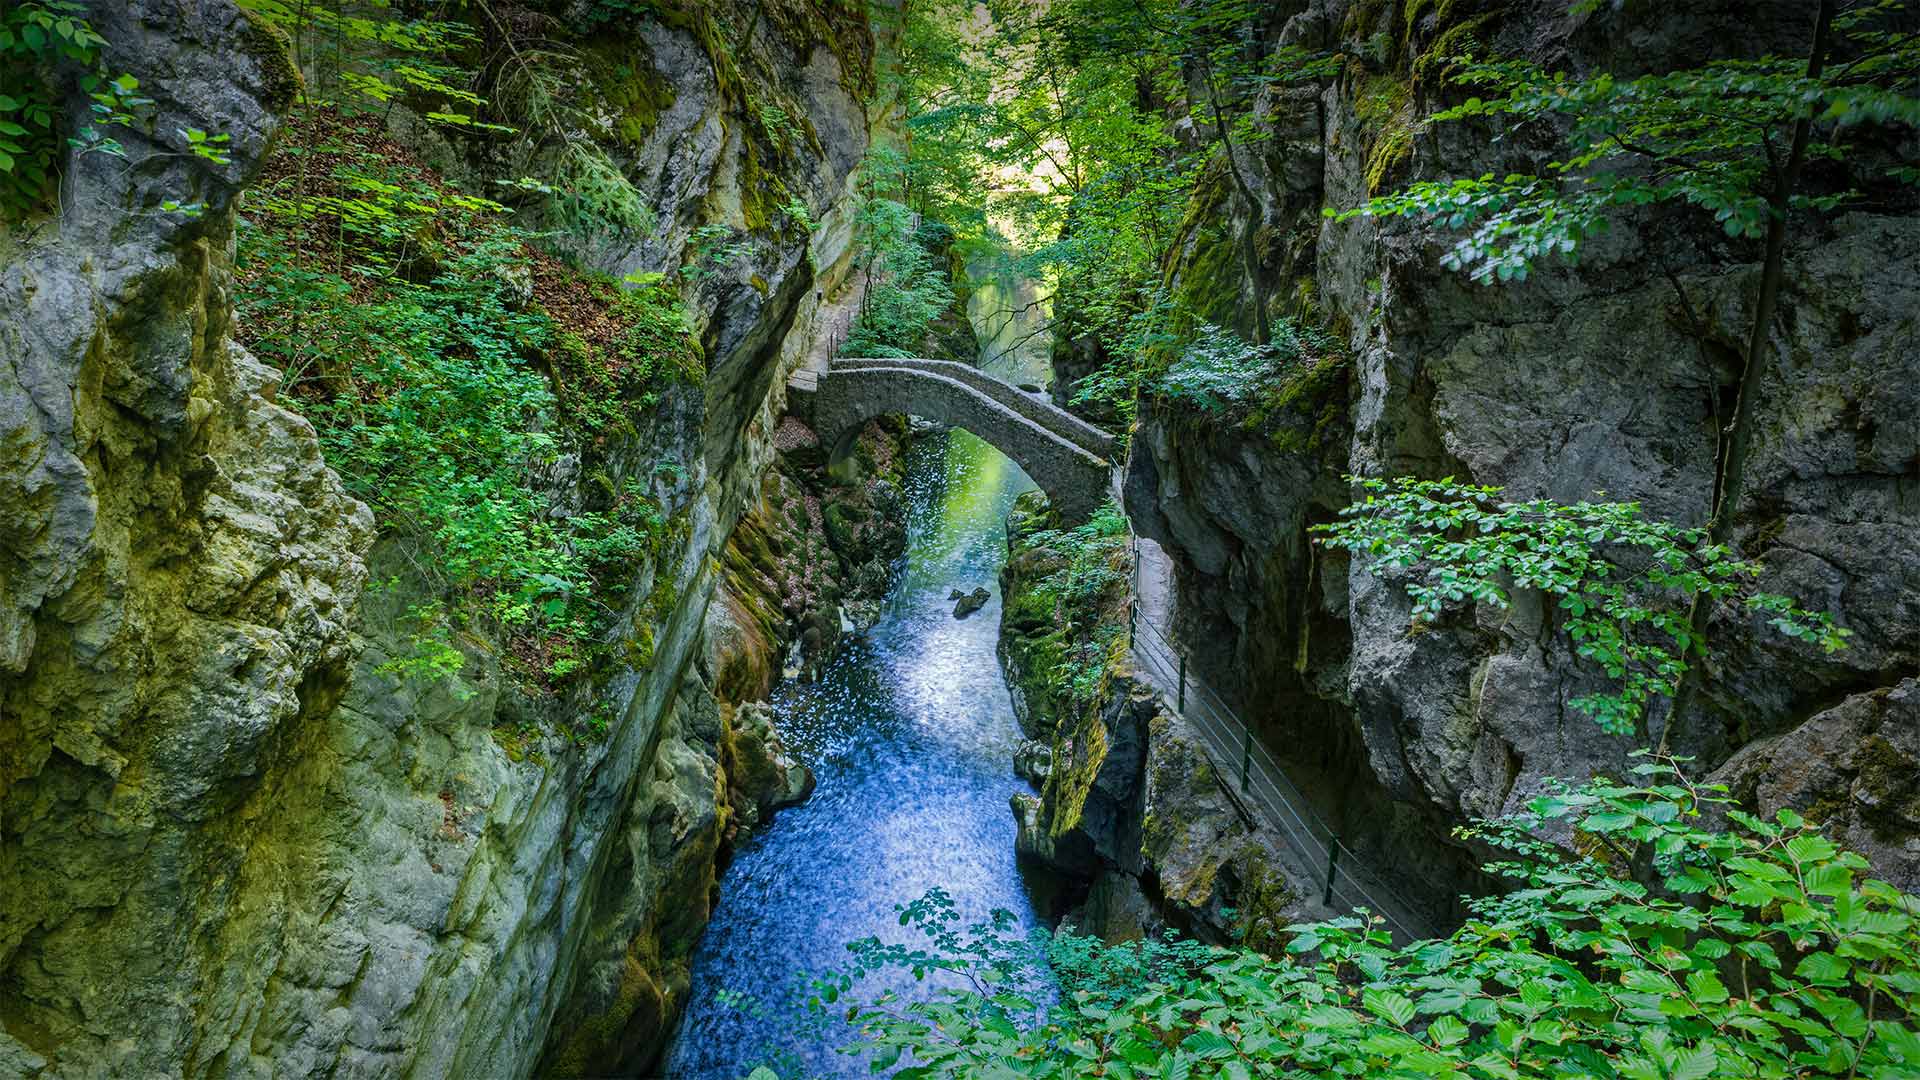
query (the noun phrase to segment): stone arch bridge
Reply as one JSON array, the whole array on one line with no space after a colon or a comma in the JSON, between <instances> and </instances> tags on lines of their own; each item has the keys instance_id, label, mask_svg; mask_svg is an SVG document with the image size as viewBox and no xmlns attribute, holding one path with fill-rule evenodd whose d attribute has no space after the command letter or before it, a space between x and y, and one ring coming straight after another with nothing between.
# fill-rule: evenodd
<instances>
[{"instance_id":1,"label":"stone arch bridge","mask_svg":"<svg viewBox=\"0 0 1920 1080\"><path fill-rule=\"evenodd\" d=\"M1109 496L1114 438L1035 394L1024 391L963 363L925 359L869 359L834 358L824 368L810 367L797 372L789 384L788 409L808 422L836 461L850 450L852 441L867 420L886 414L912 414L966 429L1005 453L1043 490L1066 526L1082 524Z\"/></svg>"}]
</instances>

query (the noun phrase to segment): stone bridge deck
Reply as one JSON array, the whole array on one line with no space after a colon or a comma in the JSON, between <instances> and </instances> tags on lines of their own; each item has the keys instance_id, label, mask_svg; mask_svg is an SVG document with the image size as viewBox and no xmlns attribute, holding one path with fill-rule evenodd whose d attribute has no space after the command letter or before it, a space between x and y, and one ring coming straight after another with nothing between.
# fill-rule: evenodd
<instances>
[{"instance_id":1,"label":"stone bridge deck","mask_svg":"<svg viewBox=\"0 0 1920 1080\"><path fill-rule=\"evenodd\" d=\"M803 417L837 457L849 448L852 436L871 417L895 413L917 415L967 429L1008 455L1042 488L1066 525L1081 524L1108 498L1114 438L1052 404L1049 399L1018 389L967 364L918 358L836 358L823 368L811 367L797 372L789 384L789 410Z\"/></svg>"}]
</instances>

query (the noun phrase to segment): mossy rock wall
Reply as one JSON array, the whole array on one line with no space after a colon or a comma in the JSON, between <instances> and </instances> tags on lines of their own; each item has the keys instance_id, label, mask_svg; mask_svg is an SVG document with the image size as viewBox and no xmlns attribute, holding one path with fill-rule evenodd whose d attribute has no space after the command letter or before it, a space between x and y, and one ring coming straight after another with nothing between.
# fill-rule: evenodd
<instances>
[{"instance_id":1,"label":"mossy rock wall","mask_svg":"<svg viewBox=\"0 0 1920 1080\"><path fill-rule=\"evenodd\" d=\"M1626 213L1574 263L1547 258L1523 285L1482 287L1440 262L1461 234L1434 221L1324 217L1415 181L1541 171L1563 151L1549 131L1482 118L1430 125L1429 116L1485 90L1452 82L1447 58L1465 52L1526 58L1569 72L1656 72L1697 65L1705 55L1805 55L1811 21L1803 8L1671 6L1568 18L1566 10L1482 0L1370 0L1305 8L1271 39L1340 52L1346 68L1301 100L1276 95L1260 119L1267 147L1253 169L1259 214L1234 195L1194 224L1219 227L1218 215L1261 224L1274 242L1260 246L1269 284L1339 336L1345 371L1320 370L1266 429L1143 402L1127 487L1130 520L1172 556L1181 634L1202 677L1248 720L1344 837L1445 924L1454 894L1481 888L1476 855L1453 841L1455 824L1520 808L1548 777L1627 771L1629 744L1600 734L1568 702L1605 682L1535 610L1479 610L1411 629L1401 584L1314 548L1309 530L1357 497L1342 476L1414 475L1504 486L1514 498L1637 500L1653 518L1700 523L1715 485L1716 402L1733 391L1758 253L1722 242L1710 214ZM1830 403L1758 423L1749 507L1736 521L1735 546L1764 565L1763 588L1816 598L1858 632L1855 649L1819 656L1742 617L1715 621L1710 689L1680 726L1703 767L1716 767L1795 734L1834 760L1832 712L1844 702L1859 710L1911 672L1920 626L1909 583L1920 556L1909 541L1910 501L1884 485L1901 468L1861 442L1859 416L1892 417L1914 409L1911 343L1861 326L1906 327L1920 236L1905 205L1797 225L1786 288L1796 319L1775 329L1763 400ZM1884 851L1888 874L1911 872L1832 777L1881 775L1849 764L1795 789L1753 786L1755 809L1802 796ZM1245 303L1245 281L1203 285L1233 263L1187 243L1167 267L1167 284ZM1223 201L1203 186L1195 206Z\"/></svg>"},{"instance_id":2,"label":"mossy rock wall","mask_svg":"<svg viewBox=\"0 0 1920 1080\"><path fill-rule=\"evenodd\" d=\"M527 659L474 608L449 626L457 672L393 668L418 646L408 607L441 598L433 555L344 495L310 426L288 407L280 379L234 342L231 249L235 196L256 176L287 101L288 68L232 4L97 3L88 6L115 70L132 72L157 101L152 125L120 136L149 166L130 171L88 155L67 163L71 195L34 247L0 251L1 354L20 384L0 387L0 504L22 523L0 598L0 1075L512 1075L647 1069L685 996L687 956L705 918L716 867L774 759L723 716L701 661L709 607L734 521L758 498L790 368L815 348L817 292L844 259L844 231L808 235L771 216L755 235L754 260L684 290L699 376L615 391L626 412L595 432L567 431L533 478L557 514L578 513L637 478L661 504L659 542L599 583L609 649L585 673L545 687L523 678ZM857 91L871 40L859 11L770 8L740 86L723 94L698 39L658 19L607 32L632 35L636 78L607 145L663 227L575 247L571 254L611 275L679 269L700 224L744 219L737 189L751 153L761 179L833 220L867 133ZM454 146L396 104L387 134L488 193L499 161ZM772 70L798 137L775 149L743 127L745 83ZM234 161L217 165L172 144L186 128L227 133ZM167 199L205 203L198 217L152 211Z\"/></svg>"}]
</instances>

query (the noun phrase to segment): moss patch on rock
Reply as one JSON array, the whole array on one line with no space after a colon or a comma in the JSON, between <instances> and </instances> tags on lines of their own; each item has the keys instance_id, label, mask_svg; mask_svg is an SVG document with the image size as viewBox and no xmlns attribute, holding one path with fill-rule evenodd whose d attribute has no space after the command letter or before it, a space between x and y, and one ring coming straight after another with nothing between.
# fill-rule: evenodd
<instances>
[{"instance_id":1,"label":"moss patch on rock","mask_svg":"<svg viewBox=\"0 0 1920 1080\"><path fill-rule=\"evenodd\" d=\"M581 50L585 75L594 94L598 97L611 121L604 137L617 144L633 148L642 145L653 130L661 113L672 106L677 98L677 92L671 81L654 68L638 36L607 37L587 44Z\"/></svg>"},{"instance_id":2,"label":"moss patch on rock","mask_svg":"<svg viewBox=\"0 0 1920 1080\"><path fill-rule=\"evenodd\" d=\"M1125 521L1113 510L1098 512L1086 526L1062 531L1043 494L1029 491L1017 500L1008 522L1009 554L1001 573L1003 602L998 653L1014 693L1016 713L1029 738L1046 738L1098 715L1106 694L1106 681L1124 653L1124 635L1130 598L1131 553L1127 550Z\"/></svg>"},{"instance_id":3,"label":"moss patch on rock","mask_svg":"<svg viewBox=\"0 0 1920 1080\"><path fill-rule=\"evenodd\" d=\"M1394 75L1375 75L1363 82L1355 99L1355 114L1368 126L1370 139L1365 173L1369 194L1384 190L1388 174L1411 159L1413 137L1419 126L1413 108L1412 82Z\"/></svg>"}]
</instances>

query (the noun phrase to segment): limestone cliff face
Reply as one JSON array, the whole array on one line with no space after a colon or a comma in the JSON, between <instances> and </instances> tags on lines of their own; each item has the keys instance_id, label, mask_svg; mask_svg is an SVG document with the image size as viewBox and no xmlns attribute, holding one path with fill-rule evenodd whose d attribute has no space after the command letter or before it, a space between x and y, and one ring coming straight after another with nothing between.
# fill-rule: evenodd
<instances>
[{"instance_id":1,"label":"limestone cliff face","mask_svg":"<svg viewBox=\"0 0 1920 1080\"><path fill-rule=\"evenodd\" d=\"M1057 531L1058 521L1038 492L1022 495L1008 524L1009 556L1000 576L1003 602L999 655L1026 742L1015 765L1040 791L1013 797L1018 849L1086 890L1068 889L1077 904L1065 919L1110 941L1135 939L1169 924L1212 941L1242 941L1261 948L1276 947L1279 928L1300 917L1312 917L1278 869L1285 841L1270 831L1213 765L1203 741L1134 663L1124 636L1130 562L1122 536L1093 542Z\"/></svg>"},{"instance_id":2,"label":"limestone cliff face","mask_svg":"<svg viewBox=\"0 0 1920 1080\"><path fill-rule=\"evenodd\" d=\"M863 22L778 18L761 27L729 76L759 78L810 131L771 167L824 225L815 233L777 229L750 211L769 186L739 110L694 25L642 24L657 75L680 92L622 163L653 192L663 229L633 249L597 253L610 269L674 269L701 224L725 223L757 238L753 258L705 278L689 298L711 368L705 384L667 395L606 458L615 480L678 464L655 492L674 527L656 554L633 565L616 631L626 656L566 695L533 694L502 673L502 645L480 634L461 638L462 671L440 679L395 676L386 661L405 652L414 548L386 535L325 466L313 428L275 400L277 377L234 343L229 296L234 202L265 153L298 79L276 41L224 1L91 4L112 68L138 77L158 135L122 134L130 164L94 155L69 161L59 210L0 239L0 778L0 1075L507 1076L645 1068L681 1004L687 955L706 917L717 857L739 828L800 788L760 718L714 696L701 648L720 550L770 458L786 372L813 347L820 304L841 285L848 234L839 200L867 136L859 92L870 50ZM170 143L184 127L229 133L234 163L218 167ZM585 480L560 468L549 486L563 508ZM205 203L198 218L163 211L162 200Z\"/></svg>"},{"instance_id":3,"label":"limestone cliff face","mask_svg":"<svg viewBox=\"0 0 1920 1080\"><path fill-rule=\"evenodd\" d=\"M1338 49L1355 59L1328 84L1281 90L1260 105L1271 138L1244 162L1259 181L1259 207L1245 206L1226 184L1203 185L1174 273L1175 288L1214 299L1217 321L1247 321L1233 232L1253 215L1273 296L1345 336L1340 368L1302 375L1285 413L1265 428L1214 424L1148 399L1133 447L1126 501L1135 524L1175 553L1181 628L1203 677L1232 694L1277 752L1347 796L1324 810L1415 890L1441 895L1468 881L1472 857L1446 843L1450 823L1515 808L1545 775L1578 776L1626 765L1627 741L1607 737L1566 703L1596 685L1536 602L1465 614L1416 633L1399 587L1311 546L1306 531L1352 498L1341 474L1453 476L1527 497L1639 499L1658 518L1703 521L1712 484L1715 412L1729 407L1758 255L1684 213L1623 223L1572 268L1550 263L1523 286L1482 287L1438 265L1449 237L1418 223L1328 222L1319 215L1416 178L1507 172L1550 153L1527 134L1418 122L1452 95L1423 60L1472 38L1486 49L1588 69L1659 70L1729 49L1804 51L1807 13L1792 5L1630 7L1569 16L1566 6L1317 1L1276 7L1271 40ZM1784 310L1775 325L1736 546L1767 567L1761 585L1828 609L1856 634L1852 650L1824 658L1731 614L1714 623L1715 663L1680 750L1749 777L1757 754L1809 753L1834 767L1801 773L1800 803L1824 802L1850 840L1878 853L1881 871L1910 886L1920 879L1909 827L1884 811L1888 775L1912 777L1920 765L1910 745L1887 739L1865 761L1850 742L1901 707L1896 684L1920 665L1919 344L1915 323L1920 218L1861 208L1823 225L1796 222ZM1790 797L1765 781L1742 789L1765 808ZM1692 332L1672 282L1684 285L1706 337Z\"/></svg>"},{"instance_id":4,"label":"limestone cliff face","mask_svg":"<svg viewBox=\"0 0 1920 1080\"><path fill-rule=\"evenodd\" d=\"M826 449L796 417L787 417L775 434L782 451L761 481L761 497L730 535L723 558L723 577L709 621L709 665L725 694L761 698L783 674L810 678L836 655L846 635L871 628L906 548L905 472L914 436L904 416L878 419L857 435L849 459L830 474Z\"/></svg>"}]
</instances>

